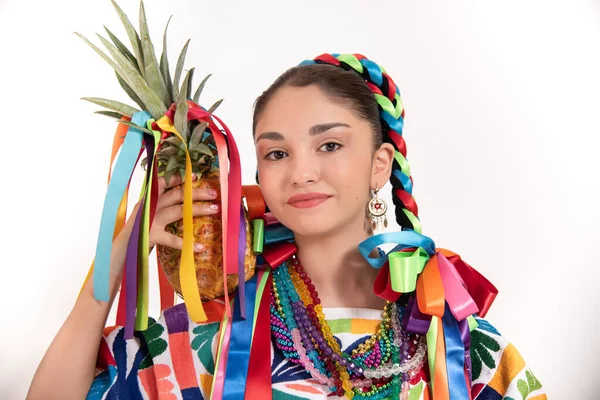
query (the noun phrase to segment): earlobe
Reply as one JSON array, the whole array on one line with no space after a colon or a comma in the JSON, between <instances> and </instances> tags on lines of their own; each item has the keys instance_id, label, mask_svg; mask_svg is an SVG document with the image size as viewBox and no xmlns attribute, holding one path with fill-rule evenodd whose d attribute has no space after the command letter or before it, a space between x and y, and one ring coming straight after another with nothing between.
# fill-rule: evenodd
<instances>
[{"instance_id":1,"label":"earlobe","mask_svg":"<svg viewBox=\"0 0 600 400\"><path fill-rule=\"evenodd\" d=\"M387 143L383 143L377 151L375 152L373 160L371 186L374 189L377 184L381 188L390 179L393 163L395 150L392 144Z\"/></svg>"}]
</instances>

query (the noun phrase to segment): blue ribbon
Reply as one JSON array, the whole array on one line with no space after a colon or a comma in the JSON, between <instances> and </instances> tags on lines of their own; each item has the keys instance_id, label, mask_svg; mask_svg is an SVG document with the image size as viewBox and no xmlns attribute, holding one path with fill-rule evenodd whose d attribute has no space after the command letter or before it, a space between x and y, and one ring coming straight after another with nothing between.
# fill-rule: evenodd
<instances>
[{"instance_id":1,"label":"blue ribbon","mask_svg":"<svg viewBox=\"0 0 600 400\"><path fill-rule=\"evenodd\" d=\"M110 301L109 289L110 271L110 262L112 250L112 245L117 213L120 204L136 164L142 144L143 132L133 127L129 127L109 183L104 203L94 263L94 297L101 301ZM152 117L147 111L135 112L132 118L132 122L140 126L146 126L146 121Z\"/></svg>"},{"instance_id":2,"label":"blue ribbon","mask_svg":"<svg viewBox=\"0 0 600 400\"><path fill-rule=\"evenodd\" d=\"M281 242L294 239L294 235L292 231L281 223L269 226L265 226L264 231L264 245L270 245L274 243Z\"/></svg>"},{"instance_id":3,"label":"blue ribbon","mask_svg":"<svg viewBox=\"0 0 600 400\"><path fill-rule=\"evenodd\" d=\"M380 117L387 123L390 128L400 134L402 133L403 125L403 118L400 116L397 120L395 117L388 113L384 111L380 111Z\"/></svg>"},{"instance_id":4,"label":"blue ribbon","mask_svg":"<svg viewBox=\"0 0 600 400\"><path fill-rule=\"evenodd\" d=\"M387 256L377 258L369 256L374 249L378 248L381 244L392 243L397 244L389 253L402 250L406 248L417 247L422 247L431 257L435 252L435 245L432 239L414 231L400 231L398 232L386 232L372 236L360 243L358 248L363 257L367 260L372 267L378 269L384 265L388 260Z\"/></svg>"},{"instance_id":5,"label":"blue ribbon","mask_svg":"<svg viewBox=\"0 0 600 400\"><path fill-rule=\"evenodd\" d=\"M399 170L394 170L394 173L393 171L394 176L398 178L402 184L405 191L412 195L413 185L413 184L409 177L401 171Z\"/></svg>"},{"instance_id":6,"label":"blue ribbon","mask_svg":"<svg viewBox=\"0 0 600 400\"><path fill-rule=\"evenodd\" d=\"M366 68L372 81L377 87L381 87L383 83L383 78L381 70L379 66L374 62L368 59L360 60L361 64Z\"/></svg>"},{"instance_id":7,"label":"blue ribbon","mask_svg":"<svg viewBox=\"0 0 600 400\"><path fill-rule=\"evenodd\" d=\"M257 273L246 284L245 297L247 314L245 319L241 316L239 291L235 298L230 342L223 395L223 400L244 400L247 372L248 372L249 358L252 340L252 334L254 321L255 305L256 301L260 301L260 299L256 299L257 291Z\"/></svg>"},{"instance_id":8,"label":"blue ribbon","mask_svg":"<svg viewBox=\"0 0 600 400\"><path fill-rule=\"evenodd\" d=\"M446 352L447 374L449 385L450 400L458 400L469 399L468 389L466 379L464 372L465 360L465 350L459 327L457 322L450 310L448 305L446 304L444 315L442 319L444 333Z\"/></svg>"}]
</instances>

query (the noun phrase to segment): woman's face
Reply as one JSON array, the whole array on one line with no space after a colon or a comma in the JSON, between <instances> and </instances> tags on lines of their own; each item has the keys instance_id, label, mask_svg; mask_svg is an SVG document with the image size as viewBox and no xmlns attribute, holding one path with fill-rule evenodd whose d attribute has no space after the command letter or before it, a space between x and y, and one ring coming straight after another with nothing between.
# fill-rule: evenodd
<instances>
[{"instance_id":1,"label":"woman's face","mask_svg":"<svg viewBox=\"0 0 600 400\"><path fill-rule=\"evenodd\" d=\"M373 132L368 122L356 116L349 108L332 101L315 85L305 87L282 87L272 97L258 119L255 131L255 139L260 187L268 207L278 220L298 235L317 236L332 234L344 229L363 227L366 205L370 197L370 188L374 188L376 183L381 187L388 180L394 150L384 150L386 161L383 166L373 149Z\"/></svg>"}]
</instances>

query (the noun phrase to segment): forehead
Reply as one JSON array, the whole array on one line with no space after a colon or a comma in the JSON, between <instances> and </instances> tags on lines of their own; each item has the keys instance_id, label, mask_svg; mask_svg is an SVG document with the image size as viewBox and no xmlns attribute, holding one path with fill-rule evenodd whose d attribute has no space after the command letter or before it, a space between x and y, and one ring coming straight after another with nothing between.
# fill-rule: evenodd
<instances>
[{"instance_id":1,"label":"forehead","mask_svg":"<svg viewBox=\"0 0 600 400\"><path fill-rule=\"evenodd\" d=\"M306 87L295 87L285 86L277 90L264 109L257 122L256 129L256 135L268 131L276 131L287 134L307 132L313 125L334 122L345 123L356 129L368 128L368 122L356 116L352 109L348 106L327 96L324 91L314 84Z\"/></svg>"}]
</instances>

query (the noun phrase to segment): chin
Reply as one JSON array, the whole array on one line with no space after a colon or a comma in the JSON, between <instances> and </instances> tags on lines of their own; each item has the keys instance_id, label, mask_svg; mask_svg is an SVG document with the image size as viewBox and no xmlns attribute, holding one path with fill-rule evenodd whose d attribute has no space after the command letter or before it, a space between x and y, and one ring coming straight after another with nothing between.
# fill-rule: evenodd
<instances>
[{"instance_id":1,"label":"chin","mask_svg":"<svg viewBox=\"0 0 600 400\"><path fill-rule=\"evenodd\" d=\"M334 226L323 224L305 223L296 221L290 229L294 232L295 235L303 236L307 236L320 237L328 235L334 230Z\"/></svg>"},{"instance_id":2,"label":"chin","mask_svg":"<svg viewBox=\"0 0 600 400\"><path fill-rule=\"evenodd\" d=\"M340 222L338 219L338 215L331 212L316 212L312 213L308 212L290 212L290 210L286 210L286 217L278 220L297 235L306 236L323 236L329 234L339 228Z\"/></svg>"}]
</instances>

